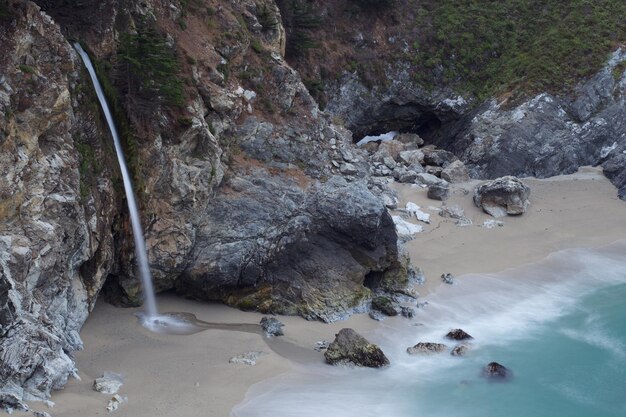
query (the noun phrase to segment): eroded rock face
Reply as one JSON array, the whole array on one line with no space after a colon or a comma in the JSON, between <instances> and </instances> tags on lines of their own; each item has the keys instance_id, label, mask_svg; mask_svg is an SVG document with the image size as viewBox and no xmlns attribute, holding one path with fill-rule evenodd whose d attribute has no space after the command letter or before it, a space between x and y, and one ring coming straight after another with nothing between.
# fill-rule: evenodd
<instances>
[{"instance_id":1,"label":"eroded rock face","mask_svg":"<svg viewBox=\"0 0 626 417\"><path fill-rule=\"evenodd\" d=\"M365 367L377 368L389 365L390 362L379 347L369 342L352 329L348 328L344 328L336 335L335 339L330 345L324 355L327 363L334 365L340 364Z\"/></svg>"},{"instance_id":2,"label":"eroded rock face","mask_svg":"<svg viewBox=\"0 0 626 417\"><path fill-rule=\"evenodd\" d=\"M506 215L519 215L525 212L529 204L530 188L517 178L510 176L506 176L480 185L475 189L473 199L477 207L481 208L487 213L494 217L502 217Z\"/></svg>"},{"instance_id":3,"label":"eroded rock face","mask_svg":"<svg viewBox=\"0 0 626 417\"><path fill-rule=\"evenodd\" d=\"M363 184L346 182L338 177L323 183L311 183L303 187L287 176L273 176L261 168L256 168L253 176L232 178L226 183L231 192L219 196L213 201L199 227L190 266L176 283L177 292L196 298L217 299L244 308L252 306L261 311L284 314L299 314L311 319L335 321L363 308L371 293L363 284L366 275L373 271L383 272L393 266L398 256L397 239L390 216L381 202L369 192Z\"/></svg>"},{"instance_id":4,"label":"eroded rock face","mask_svg":"<svg viewBox=\"0 0 626 417\"><path fill-rule=\"evenodd\" d=\"M95 98L88 93L90 86L82 81L80 61L55 24L31 2L11 2L10 13L0 24L0 164L3 171L0 179L0 337L0 408L24 408L23 400L46 399L51 389L61 389L75 369L70 353L83 347L78 332L86 318L113 263L113 240L110 232L117 207L107 149L104 142L108 137L98 124L97 107L90 106Z\"/></svg>"},{"instance_id":5,"label":"eroded rock face","mask_svg":"<svg viewBox=\"0 0 626 417\"><path fill-rule=\"evenodd\" d=\"M541 94L515 107L508 109L494 101L485 104L475 112L466 116L465 126L437 144L451 150L465 162L473 178L495 178L507 175L545 177L576 172L579 167L589 165L602 165L607 176L617 186L621 199L626 198L626 166L623 162L626 148L626 74L620 64L626 61L626 48L616 50L603 70L584 82L568 97Z\"/></svg>"}]
</instances>

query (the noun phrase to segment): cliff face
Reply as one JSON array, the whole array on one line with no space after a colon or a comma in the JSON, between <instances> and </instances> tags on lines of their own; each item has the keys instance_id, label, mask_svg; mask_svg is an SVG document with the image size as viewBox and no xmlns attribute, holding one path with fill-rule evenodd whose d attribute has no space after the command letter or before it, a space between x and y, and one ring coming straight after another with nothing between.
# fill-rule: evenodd
<instances>
[{"instance_id":1,"label":"cliff face","mask_svg":"<svg viewBox=\"0 0 626 417\"><path fill-rule=\"evenodd\" d=\"M332 124L327 114L321 113L297 74L281 57L286 43L278 9L273 2L209 2L109 1L105 2L27 1L16 0L3 3L0 32L2 47L0 67L0 158L4 176L1 180L0 269L0 378L6 382L0 391L0 404L6 408L24 408L23 400L47 398L51 389L61 388L74 370L71 352L82 348L78 332L101 290L113 302L128 305L141 304L140 284L135 277L132 239L112 145L90 83L68 39L81 41L94 60L121 133L140 205L150 265L158 291L173 289L192 298L221 301L243 308L331 321L364 309L372 293L363 283L382 280L389 291L402 291L406 283L407 263L399 254L395 229L386 208L370 190L368 167L363 155L352 147L350 132Z\"/></svg>"},{"instance_id":2,"label":"cliff face","mask_svg":"<svg viewBox=\"0 0 626 417\"><path fill-rule=\"evenodd\" d=\"M0 404L10 407L16 407L21 399L46 398L49 388L61 388L74 370L71 352L81 348L82 344L78 334L113 264L113 239L110 232L117 210L110 166L110 148L103 145L100 139L104 134L89 86L82 79L80 62L54 22L31 2L11 4L11 17L1 17L0 42L2 46L0 69L0 165L3 171L0 181L0 377L3 382L0 391Z\"/></svg>"}]
</instances>

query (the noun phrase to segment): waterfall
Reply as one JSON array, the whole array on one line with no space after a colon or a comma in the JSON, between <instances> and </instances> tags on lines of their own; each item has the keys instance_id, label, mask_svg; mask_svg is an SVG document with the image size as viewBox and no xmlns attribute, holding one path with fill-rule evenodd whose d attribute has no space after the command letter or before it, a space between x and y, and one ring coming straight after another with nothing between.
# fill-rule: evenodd
<instances>
[{"instance_id":1,"label":"waterfall","mask_svg":"<svg viewBox=\"0 0 626 417\"><path fill-rule=\"evenodd\" d=\"M143 287L144 302L147 318L149 319L157 316L157 309L151 274L149 268L143 233L136 201L129 172L125 162L124 155L120 140L111 112L89 56L87 54L77 42L73 45L81 57L89 73L99 101L104 114L112 136L122 175L130 215L139 273Z\"/></svg>"}]
</instances>

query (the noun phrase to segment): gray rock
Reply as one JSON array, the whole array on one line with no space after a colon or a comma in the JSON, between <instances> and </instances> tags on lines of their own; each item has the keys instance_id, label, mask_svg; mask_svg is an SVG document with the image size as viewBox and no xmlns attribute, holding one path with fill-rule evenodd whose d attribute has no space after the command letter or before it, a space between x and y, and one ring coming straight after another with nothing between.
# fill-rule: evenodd
<instances>
[{"instance_id":1,"label":"gray rock","mask_svg":"<svg viewBox=\"0 0 626 417\"><path fill-rule=\"evenodd\" d=\"M420 342L415 345L406 349L407 353L411 355L422 354L427 354L440 353L447 349L446 345L438 343L424 342Z\"/></svg>"},{"instance_id":2,"label":"gray rock","mask_svg":"<svg viewBox=\"0 0 626 417\"><path fill-rule=\"evenodd\" d=\"M33 413L34 417L52 417L49 413L45 412L35 411Z\"/></svg>"},{"instance_id":3,"label":"gray rock","mask_svg":"<svg viewBox=\"0 0 626 417\"><path fill-rule=\"evenodd\" d=\"M463 162L458 160L452 162L445 167L441 173L441 178L451 183L467 182L470 179L468 171Z\"/></svg>"},{"instance_id":4,"label":"gray rock","mask_svg":"<svg viewBox=\"0 0 626 417\"><path fill-rule=\"evenodd\" d=\"M439 210L439 215L444 218L460 219L465 218L464 214L464 210L460 206L456 205L451 206L443 205L440 211Z\"/></svg>"},{"instance_id":5,"label":"gray rock","mask_svg":"<svg viewBox=\"0 0 626 417\"><path fill-rule=\"evenodd\" d=\"M398 167L393 171L393 175L396 180L401 183L415 183L416 179L417 179L418 173L414 171L408 169L404 167Z\"/></svg>"},{"instance_id":6,"label":"gray rock","mask_svg":"<svg viewBox=\"0 0 626 417\"><path fill-rule=\"evenodd\" d=\"M424 153L420 150L406 150L408 151L403 151L399 153L399 160L407 165L417 164L421 165L424 160Z\"/></svg>"},{"instance_id":7,"label":"gray rock","mask_svg":"<svg viewBox=\"0 0 626 417\"><path fill-rule=\"evenodd\" d=\"M370 318L376 321L381 321L385 320L386 317L388 317L381 312L377 310L371 310L368 314Z\"/></svg>"},{"instance_id":8,"label":"gray rock","mask_svg":"<svg viewBox=\"0 0 626 417\"><path fill-rule=\"evenodd\" d=\"M385 166L391 170L395 169L395 168L397 164L395 160L390 156L385 156L387 157L384 157L382 162L386 165Z\"/></svg>"},{"instance_id":9,"label":"gray rock","mask_svg":"<svg viewBox=\"0 0 626 417\"><path fill-rule=\"evenodd\" d=\"M448 199L450 194L450 190L448 184L434 184L428 187L427 196L428 198L436 200L444 201Z\"/></svg>"},{"instance_id":10,"label":"gray rock","mask_svg":"<svg viewBox=\"0 0 626 417\"><path fill-rule=\"evenodd\" d=\"M353 164L349 163L342 163L340 166L340 172L345 175L354 175L358 173L358 170Z\"/></svg>"},{"instance_id":11,"label":"gray rock","mask_svg":"<svg viewBox=\"0 0 626 417\"><path fill-rule=\"evenodd\" d=\"M459 159L452 153L443 149L438 149L430 147L424 147L422 151L424 155L423 164L430 165L445 168L453 162Z\"/></svg>"},{"instance_id":12,"label":"gray rock","mask_svg":"<svg viewBox=\"0 0 626 417\"><path fill-rule=\"evenodd\" d=\"M327 350L330 345L330 342L326 340L321 340L323 341L317 341L314 345L313 349L316 351L320 352L324 350Z\"/></svg>"},{"instance_id":13,"label":"gray rock","mask_svg":"<svg viewBox=\"0 0 626 417\"><path fill-rule=\"evenodd\" d=\"M424 144L424 140L418 135L413 133L399 133L401 134L397 135L395 139L402 143L415 145L416 146L421 146Z\"/></svg>"},{"instance_id":14,"label":"gray rock","mask_svg":"<svg viewBox=\"0 0 626 417\"><path fill-rule=\"evenodd\" d=\"M372 299L372 309L379 311L388 316L395 316L399 314L396 308L392 299L386 296L377 296Z\"/></svg>"},{"instance_id":15,"label":"gray rock","mask_svg":"<svg viewBox=\"0 0 626 417\"><path fill-rule=\"evenodd\" d=\"M327 363L334 365L341 364L376 368L389 365L389 360L378 346L369 342L352 329L348 328L344 328L337 333L335 339L330 345L324 355Z\"/></svg>"},{"instance_id":16,"label":"gray rock","mask_svg":"<svg viewBox=\"0 0 626 417\"><path fill-rule=\"evenodd\" d=\"M494 217L501 217L507 215L516 215L523 214L526 210L529 204L530 188L525 185L517 177L507 176L483 184L476 187L474 194L474 202L477 207L481 208L487 213Z\"/></svg>"},{"instance_id":17,"label":"gray rock","mask_svg":"<svg viewBox=\"0 0 626 417\"><path fill-rule=\"evenodd\" d=\"M449 273L445 273L441 275L442 282L449 285L453 285L455 281L453 275Z\"/></svg>"},{"instance_id":18,"label":"gray rock","mask_svg":"<svg viewBox=\"0 0 626 417\"><path fill-rule=\"evenodd\" d=\"M252 366L256 365L258 359L262 356L267 355L267 353L260 351L248 351L236 356L230 358L228 363L237 364L241 364L245 365Z\"/></svg>"},{"instance_id":19,"label":"gray rock","mask_svg":"<svg viewBox=\"0 0 626 417\"><path fill-rule=\"evenodd\" d=\"M416 181L419 183L429 186L435 185L448 186L448 182L439 178L434 175L427 173L418 173L417 176Z\"/></svg>"},{"instance_id":20,"label":"gray rock","mask_svg":"<svg viewBox=\"0 0 626 417\"><path fill-rule=\"evenodd\" d=\"M285 325L277 319L273 317L263 317L260 322L261 326L263 330L267 336L280 336L284 335L282 328Z\"/></svg>"},{"instance_id":21,"label":"gray rock","mask_svg":"<svg viewBox=\"0 0 626 417\"><path fill-rule=\"evenodd\" d=\"M104 372L103 376L99 378L95 379L92 388L96 391L101 393L110 394L116 394L121 386L122 386L125 378L121 375L116 373L110 372Z\"/></svg>"},{"instance_id":22,"label":"gray rock","mask_svg":"<svg viewBox=\"0 0 626 417\"><path fill-rule=\"evenodd\" d=\"M414 308L410 307L403 306L402 308L401 306L401 315L406 318L408 318L410 319L415 317L416 311Z\"/></svg>"}]
</instances>

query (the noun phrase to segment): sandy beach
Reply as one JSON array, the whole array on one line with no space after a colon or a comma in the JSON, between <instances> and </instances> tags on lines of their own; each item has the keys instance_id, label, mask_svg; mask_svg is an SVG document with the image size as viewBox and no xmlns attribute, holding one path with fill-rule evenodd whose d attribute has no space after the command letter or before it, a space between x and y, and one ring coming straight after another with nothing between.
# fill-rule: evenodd
<instances>
[{"instance_id":1,"label":"sandy beach","mask_svg":"<svg viewBox=\"0 0 626 417\"><path fill-rule=\"evenodd\" d=\"M53 395L54 407L50 408L41 403L31 403L32 409L66 417L107 415L105 408L111 396L91 390L93 380L107 371L123 374L126 379L119 393L129 400L111 415L134 417L196 416L227 417L234 405L242 401L247 390L255 383L287 371L300 362L322 362L323 356L312 348L317 340L332 340L339 328L350 327L366 335L381 325L365 315L355 316L346 321L330 324L306 321L298 317L283 317L285 337L268 339L259 332L212 329L186 337L150 333L138 325L133 313L141 309L118 309L100 301L82 329L84 350L75 354L81 380L70 380L65 389ZM439 207L442 203L427 199L425 189L414 186L395 184L403 208L409 200L431 214L431 224L423 224L424 231L406 245L414 264L424 271L427 283L419 292L424 296L441 284L440 275L446 271L455 275L489 273L539 260L552 252L572 247L597 247L626 237L626 203L617 199L615 189L597 168L585 168L575 174L543 180L523 179L531 189L530 207L523 216L502 218L504 225L489 229L481 225L492 218L473 205L472 194L476 182L455 186L453 194L446 204L461 206L473 225L458 227L454 220L441 218L432 207ZM219 323L259 323L261 314L243 312L220 305L183 300L172 294L163 294L158 297L160 311L182 311L192 313L202 320ZM264 351L256 366L229 364L229 358L247 351ZM33 414L15 413L20 417Z\"/></svg>"}]
</instances>

